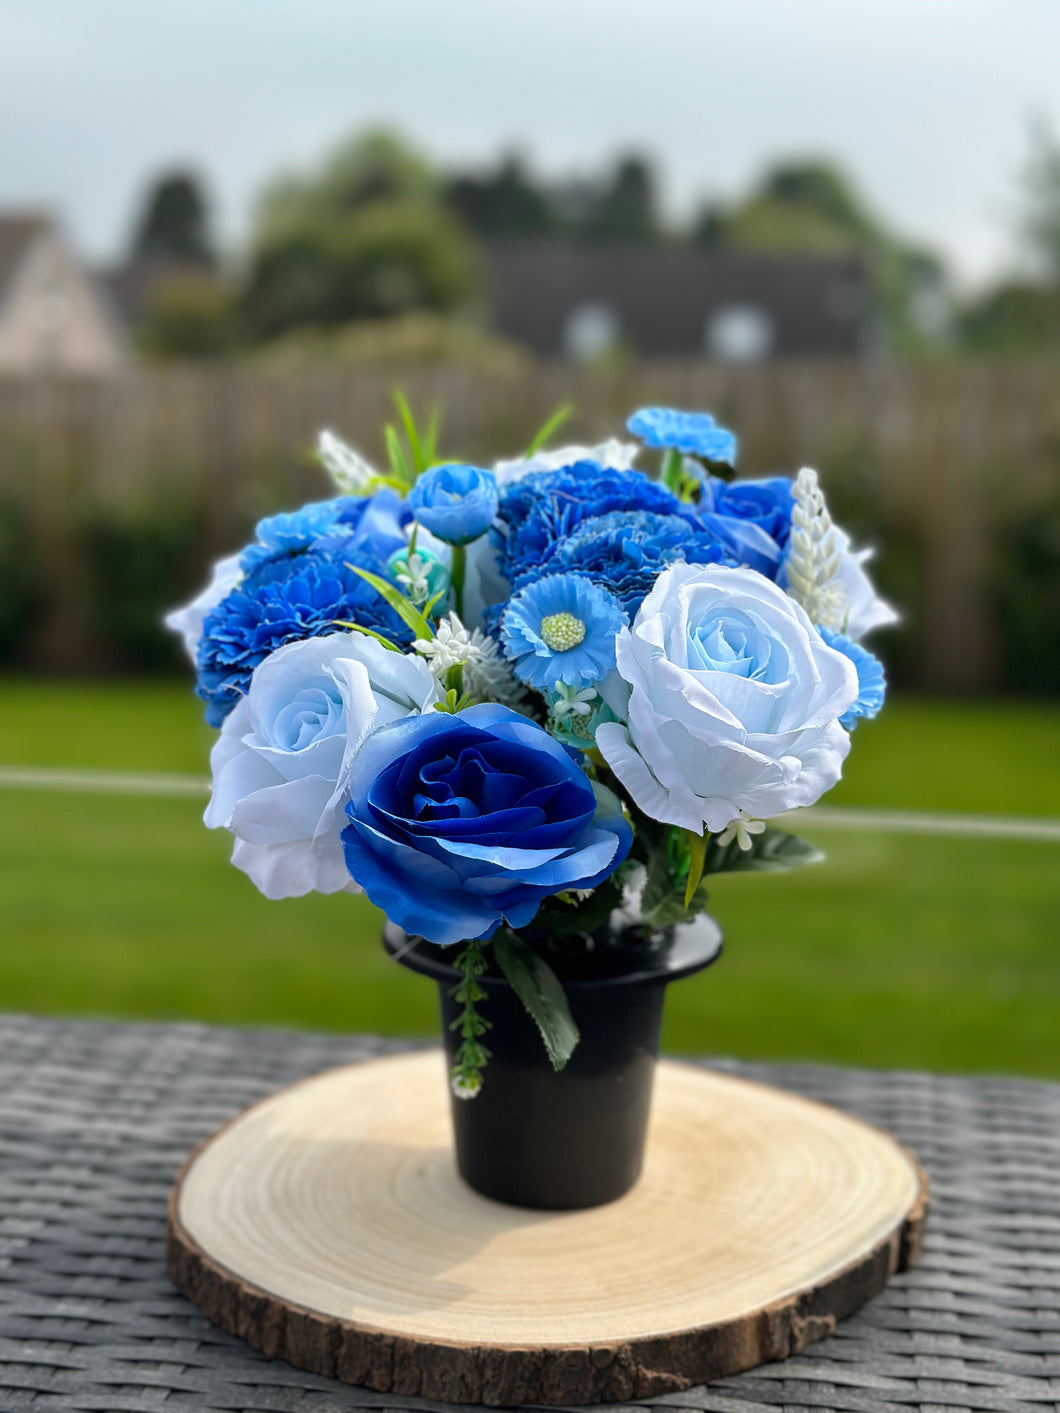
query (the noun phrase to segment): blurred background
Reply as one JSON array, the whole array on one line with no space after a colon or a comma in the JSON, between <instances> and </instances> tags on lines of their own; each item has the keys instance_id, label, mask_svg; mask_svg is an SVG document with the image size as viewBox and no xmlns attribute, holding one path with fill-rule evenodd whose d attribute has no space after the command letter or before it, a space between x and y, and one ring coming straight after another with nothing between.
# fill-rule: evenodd
<instances>
[{"instance_id":1,"label":"blurred background","mask_svg":"<svg viewBox=\"0 0 1060 1413\"><path fill-rule=\"evenodd\" d=\"M844 781L803 832L828 852L828 863L795 876L719 879L714 908L728 939L724 963L671 992L665 1040L672 1050L1060 1076L1060 270L1060 12L1047 0L720 5L703 0L538 0L533 6L399 0L131 4L131 0L7 0L0 74L0 1009L431 1034L436 1022L430 986L384 960L374 910L348 896L265 903L200 822L210 741L181 651L159 618L199 588L213 559L243 544L260 515L329 493L310 448L325 425L375 459L397 386L420 413L441 406L445 456L484 463L517 453L559 402L575 404L560 441L602 440L645 402L708 410L741 435L743 476L817 466L835 516L860 543L877 545L874 575L905 621L876 640L894 689L884 716L859 727Z\"/></svg>"}]
</instances>

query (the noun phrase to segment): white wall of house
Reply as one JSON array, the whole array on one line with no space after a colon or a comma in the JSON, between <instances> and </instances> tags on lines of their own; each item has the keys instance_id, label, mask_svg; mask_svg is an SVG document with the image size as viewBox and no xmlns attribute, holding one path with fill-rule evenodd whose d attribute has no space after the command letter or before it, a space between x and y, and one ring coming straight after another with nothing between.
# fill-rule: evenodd
<instances>
[{"instance_id":1,"label":"white wall of house","mask_svg":"<svg viewBox=\"0 0 1060 1413\"><path fill-rule=\"evenodd\" d=\"M128 345L105 300L57 232L44 231L31 242L0 296L0 374L56 374L94 377L113 376L128 364Z\"/></svg>"}]
</instances>

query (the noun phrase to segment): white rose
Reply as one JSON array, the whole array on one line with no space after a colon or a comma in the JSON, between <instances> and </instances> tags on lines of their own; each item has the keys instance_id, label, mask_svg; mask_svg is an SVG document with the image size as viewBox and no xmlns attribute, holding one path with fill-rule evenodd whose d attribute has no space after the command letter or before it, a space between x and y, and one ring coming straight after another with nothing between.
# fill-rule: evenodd
<instances>
[{"instance_id":1,"label":"white rose","mask_svg":"<svg viewBox=\"0 0 1060 1413\"><path fill-rule=\"evenodd\" d=\"M424 659L395 653L367 636L349 631L287 643L267 657L255 670L247 693L225 720L211 755L212 795L204 817L208 828L227 827L236 837L232 859L268 898L299 896L309 892L360 891L347 873L340 836L344 825L345 785L353 758L369 734L383 725L431 708L441 693Z\"/></svg>"},{"instance_id":2,"label":"white rose","mask_svg":"<svg viewBox=\"0 0 1060 1413\"><path fill-rule=\"evenodd\" d=\"M197 651L205 617L209 611L221 603L238 584L242 576L240 568L240 554L238 553L215 562L209 584L188 604L165 615L164 622L167 627L181 636L186 650L193 663L197 663Z\"/></svg>"},{"instance_id":3,"label":"white rose","mask_svg":"<svg viewBox=\"0 0 1060 1413\"><path fill-rule=\"evenodd\" d=\"M698 831L720 832L742 812L755 819L813 803L839 779L850 736L837 722L858 697L858 677L851 660L826 645L801 608L772 582L751 569L677 563L660 575L630 628L621 630L617 642L617 672L602 690L621 721L598 726L596 744L639 808L656 819Z\"/></svg>"}]
</instances>

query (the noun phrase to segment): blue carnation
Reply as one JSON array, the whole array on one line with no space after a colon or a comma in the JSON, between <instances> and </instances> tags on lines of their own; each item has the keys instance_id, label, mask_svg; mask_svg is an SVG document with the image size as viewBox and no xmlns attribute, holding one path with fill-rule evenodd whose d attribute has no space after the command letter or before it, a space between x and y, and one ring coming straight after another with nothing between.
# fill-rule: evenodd
<instances>
[{"instance_id":1,"label":"blue carnation","mask_svg":"<svg viewBox=\"0 0 1060 1413\"><path fill-rule=\"evenodd\" d=\"M553 574L527 585L510 599L500 620L500 640L518 678L541 691L550 691L559 683L580 688L601 681L616 664L615 645L617 634L629 620L613 595L580 574Z\"/></svg>"},{"instance_id":2,"label":"blue carnation","mask_svg":"<svg viewBox=\"0 0 1060 1413\"><path fill-rule=\"evenodd\" d=\"M492 472L471 466L453 463L432 467L419 477L408 498L408 503L418 522L439 539L454 545L464 545L484 534L493 521L498 505L498 489Z\"/></svg>"},{"instance_id":3,"label":"blue carnation","mask_svg":"<svg viewBox=\"0 0 1060 1413\"><path fill-rule=\"evenodd\" d=\"M548 565L553 572L571 571L583 574L611 591L632 620L658 575L669 565L680 560L692 563L738 563L710 529L697 523L694 516L617 511L582 522L569 537L557 545Z\"/></svg>"},{"instance_id":4,"label":"blue carnation","mask_svg":"<svg viewBox=\"0 0 1060 1413\"><path fill-rule=\"evenodd\" d=\"M207 704L206 720L218 728L249 686L252 672L270 653L289 642L341 631L338 620L354 621L405 647L412 641L409 629L370 585L360 578L343 558L309 550L295 558L267 562L249 576L205 617L197 655L199 678L196 691ZM360 566L385 575L386 565L364 552L357 556Z\"/></svg>"},{"instance_id":5,"label":"blue carnation","mask_svg":"<svg viewBox=\"0 0 1060 1413\"><path fill-rule=\"evenodd\" d=\"M661 407L641 408L628 419L627 429L646 446L677 451L713 463L735 466L739 442L733 433L716 423L713 417L706 413L689 413Z\"/></svg>"},{"instance_id":6,"label":"blue carnation","mask_svg":"<svg viewBox=\"0 0 1060 1413\"><path fill-rule=\"evenodd\" d=\"M670 491L638 472L603 468L594 462L584 461L559 471L530 474L507 489L501 498L498 513L498 523L491 532L491 542L497 552L499 568L514 586L528 576L547 572L548 562L558 547L582 522L614 512L648 512L665 515L682 513L682 505Z\"/></svg>"},{"instance_id":7,"label":"blue carnation","mask_svg":"<svg viewBox=\"0 0 1060 1413\"><path fill-rule=\"evenodd\" d=\"M602 786L594 786L564 747L539 726L507 708L486 703L455 714L433 712L396 721L370 734L354 757L349 780L348 826L341 833L348 871L373 902L408 933L441 945L491 937L503 921L514 929L529 925L545 897L567 889L591 889L606 879L627 857L633 834L616 797Z\"/></svg>"},{"instance_id":8,"label":"blue carnation","mask_svg":"<svg viewBox=\"0 0 1060 1413\"><path fill-rule=\"evenodd\" d=\"M885 675L881 661L862 646L844 635L820 626L818 630L826 645L843 654L853 663L857 671L859 691L857 700L839 720L839 724L849 731L853 730L860 718L872 719L876 716L884 703L886 688Z\"/></svg>"},{"instance_id":9,"label":"blue carnation","mask_svg":"<svg viewBox=\"0 0 1060 1413\"><path fill-rule=\"evenodd\" d=\"M393 491L385 489L370 497L339 497L327 501L310 503L293 512L279 514L263 519L256 527L256 541L243 551L239 563L244 576L249 576L267 565L292 559L310 549L327 552L344 550L353 556L367 549L377 558L385 559L397 547L405 543L404 527L412 521L411 512Z\"/></svg>"}]
</instances>

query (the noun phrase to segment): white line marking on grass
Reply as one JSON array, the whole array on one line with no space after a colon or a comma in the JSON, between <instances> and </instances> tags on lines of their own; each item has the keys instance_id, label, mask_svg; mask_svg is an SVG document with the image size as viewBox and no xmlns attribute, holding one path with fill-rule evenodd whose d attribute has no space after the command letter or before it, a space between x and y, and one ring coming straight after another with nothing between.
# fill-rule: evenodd
<instances>
[{"instance_id":1,"label":"white line marking on grass","mask_svg":"<svg viewBox=\"0 0 1060 1413\"><path fill-rule=\"evenodd\" d=\"M924 834L939 836L1060 842L1060 819L1024 818L1000 815L978 815L943 812L817 806L776 816L777 822L791 828L806 827L821 830ZM205 778L176 774L0 766L0 788L169 797L205 797L209 792L209 783Z\"/></svg>"},{"instance_id":2,"label":"white line marking on grass","mask_svg":"<svg viewBox=\"0 0 1060 1413\"><path fill-rule=\"evenodd\" d=\"M203 778L185 775L0 766L0 788L51 790L79 793L103 793L165 797L205 796L209 794L209 782Z\"/></svg>"},{"instance_id":3,"label":"white line marking on grass","mask_svg":"<svg viewBox=\"0 0 1060 1413\"><path fill-rule=\"evenodd\" d=\"M825 830L923 834L939 836L1060 842L1060 820L1027 818L996 815L975 815L930 811L916 811L817 806L776 816L777 820L793 828L806 827Z\"/></svg>"}]
</instances>

